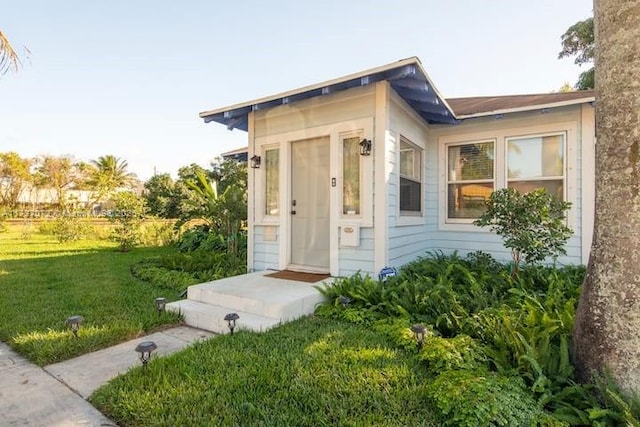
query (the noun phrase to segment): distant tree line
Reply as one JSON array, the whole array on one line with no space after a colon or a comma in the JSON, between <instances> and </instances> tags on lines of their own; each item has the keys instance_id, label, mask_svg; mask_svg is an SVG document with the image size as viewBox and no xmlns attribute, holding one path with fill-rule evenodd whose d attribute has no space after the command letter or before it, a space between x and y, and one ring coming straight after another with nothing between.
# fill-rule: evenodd
<instances>
[{"instance_id":1,"label":"distant tree line","mask_svg":"<svg viewBox=\"0 0 640 427\"><path fill-rule=\"evenodd\" d=\"M17 152L1 152L0 157L0 208L7 212L30 209L47 209L59 212L83 209L90 209L109 198L111 194L120 189L134 189L140 181L129 171L127 161L112 155L104 155L88 162L78 161L71 156L60 156L44 155L33 158L21 157ZM84 192L84 200L77 200L77 191ZM43 192L47 192L47 197L43 197Z\"/></svg>"}]
</instances>

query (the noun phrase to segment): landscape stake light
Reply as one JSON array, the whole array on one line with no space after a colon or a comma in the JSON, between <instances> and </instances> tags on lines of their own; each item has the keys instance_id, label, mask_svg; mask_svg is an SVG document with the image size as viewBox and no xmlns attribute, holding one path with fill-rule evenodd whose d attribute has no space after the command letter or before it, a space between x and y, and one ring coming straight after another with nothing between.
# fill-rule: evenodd
<instances>
[{"instance_id":1,"label":"landscape stake light","mask_svg":"<svg viewBox=\"0 0 640 427\"><path fill-rule=\"evenodd\" d=\"M344 309L345 308L350 305L351 300L352 299L347 296L340 296L338 299L338 301L341 305Z\"/></svg>"},{"instance_id":2,"label":"landscape stake light","mask_svg":"<svg viewBox=\"0 0 640 427\"><path fill-rule=\"evenodd\" d=\"M140 353L139 358L145 368L151 357L152 352L157 349L157 345L151 341L145 341L147 342L142 342L137 345L135 349L136 352Z\"/></svg>"},{"instance_id":3,"label":"landscape stake light","mask_svg":"<svg viewBox=\"0 0 640 427\"><path fill-rule=\"evenodd\" d=\"M77 338L79 329L84 320L83 316L79 315L75 315L70 317L65 322L68 327L70 327L75 337Z\"/></svg>"},{"instance_id":4,"label":"landscape stake light","mask_svg":"<svg viewBox=\"0 0 640 427\"><path fill-rule=\"evenodd\" d=\"M162 297L159 297L155 299L155 305L157 310L159 314L165 311L166 301L167 303L166 298Z\"/></svg>"},{"instance_id":5,"label":"landscape stake light","mask_svg":"<svg viewBox=\"0 0 640 427\"><path fill-rule=\"evenodd\" d=\"M425 335L426 329L424 325L420 324L413 324L410 329L413 333L415 338L417 342L417 348L421 348L424 342Z\"/></svg>"},{"instance_id":6,"label":"landscape stake light","mask_svg":"<svg viewBox=\"0 0 640 427\"><path fill-rule=\"evenodd\" d=\"M236 313L230 313L226 315L225 314L224 320L228 322L228 326L230 330L231 335L233 335L235 327L236 327L236 320L239 319L239 315Z\"/></svg>"}]
</instances>

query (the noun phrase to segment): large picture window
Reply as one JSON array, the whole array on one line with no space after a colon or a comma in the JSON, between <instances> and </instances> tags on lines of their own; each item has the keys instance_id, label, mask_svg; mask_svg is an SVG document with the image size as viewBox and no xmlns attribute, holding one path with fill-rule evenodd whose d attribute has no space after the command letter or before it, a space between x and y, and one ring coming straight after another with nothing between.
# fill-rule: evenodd
<instances>
[{"instance_id":1,"label":"large picture window","mask_svg":"<svg viewBox=\"0 0 640 427\"><path fill-rule=\"evenodd\" d=\"M451 219L467 219L479 217L485 210L485 202L494 190L495 184L495 141L484 141L471 143L451 145L447 146L447 216Z\"/></svg>"},{"instance_id":2,"label":"large picture window","mask_svg":"<svg viewBox=\"0 0 640 427\"><path fill-rule=\"evenodd\" d=\"M349 137L343 139L343 214L350 215L360 215L360 164L359 145L360 137Z\"/></svg>"},{"instance_id":3,"label":"large picture window","mask_svg":"<svg viewBox=\"0 0 640 427\"><path fill-rule=\"evenodd\" d=\"M507 185L511 188L515 188L521 192L528 192L540 188L544 188L551 194L561 200L565 200L565 134L556 134L554 135L507 138Z\"/></svg>"},{"instance_id":4,"label":"large picture window","mask_svg":"<svg viewBox=\"0 0 640 427\"><path fill-rule=\"evenodd\" d=\"M400 188L399 201L401 214L415 215L420 213L422 209L422 150L402 137L400 144Z\"/></svg>"},{"instance_id":5,"label":"large picture window","mask_svg":"<svg viewBox=\"0 0 640 427\"><path fill-rule=\"evenodd\" d=\"M264 156L265 160L265 215L279 215L279 149L267 149Z\"/></svg>"}]
</instances>

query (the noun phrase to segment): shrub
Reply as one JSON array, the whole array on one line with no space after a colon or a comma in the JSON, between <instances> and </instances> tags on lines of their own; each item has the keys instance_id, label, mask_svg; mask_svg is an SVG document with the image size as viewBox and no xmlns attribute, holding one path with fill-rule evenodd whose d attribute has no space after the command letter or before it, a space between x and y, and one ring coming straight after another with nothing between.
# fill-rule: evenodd
<instances>
[{"instance_id":1,"label":"shrub","mask_svg":"<svg viewBox=\"0 0 640 427\"><path fill-rule=\"evenodd\" d=\"M147 221L141 225L139 243L145 246L166 246L174 243L176 239L176 232L171 222L167 221Z\"/></svg>"},{"instance_id":2,"label":"shrub","mask_svg":"<svg viewBox=\"0 0 640 427\"><path fill-rule=\"evenodd\" d=\"M43 222L39 225L38 229L40 233L54 236L60 243L80 240L81 238L85 237L92 232L92 226L86 223L81 222L78 218L67 216L63 216L50 221Z\"/></svg>"},{"instance_id":3,"label":"shrub","mask_svg":"<svg viewBox=\"0 0 640 427\"><path fill-rule=\"evenodd\" d=\"M118 243L121 252L127 252L140 242L141 226L145 217L146 209L144 199L130 192L120 192L113 195L113 201L115 205L115 211L113 215L109 216L109 221L114 224L111 236L112 240Z\"/></svg>"},{"instance_id":4,"label":"shrub","mask_svg":"<svg viewBox=\"0 0 640 427\"><path fill-rule=\"evenodd\" d=\"M574 232L566 226L565 215L572 204L560 200L543 189L539 189L526 193L522 193L512 187L494 191L487 202L487 210L474 224L483 227L487 227L503 238L504 246L511 249L514 266L514 274L517 273L522 257L526 263L540 262L549 257L555 257L566 253L564 246L566 242Z\"/></svg>"},{"instance_id":5,"label":"shrub","mask_svg":"<svg viewBox=\"0 0 640 427\"><path fill-rule=\"evenodd\" d=\"M532 425L542 414L521 379L517 377L509 377L486 371L478 370L449 370L443 372L428 385L426 391L429 398L433 401L435 406L441 413L445 425L464 427L487 426L523 426Z\"/></svg>"},{"instance_id":6,"label":"shrub","mask_svg":"<svg viewBox=\"0 0 640 427\"><path fill-rule=\"evenodd\" d=\"M436 374L443 371L463 369L470 370L474 370L484 366L486 363L486 357L483 350L478 342L466 335L461 335L451 338L445 338L437 336L433 336L427 337L423 347L419 350L419 359L424 362L429 372Z\"/></svg>"}]
</instances>

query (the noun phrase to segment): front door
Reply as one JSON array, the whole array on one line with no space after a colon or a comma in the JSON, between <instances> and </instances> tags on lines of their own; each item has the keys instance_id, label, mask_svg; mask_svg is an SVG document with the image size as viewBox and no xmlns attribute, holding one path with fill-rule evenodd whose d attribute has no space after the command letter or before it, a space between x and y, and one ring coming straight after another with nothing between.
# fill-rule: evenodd
<instances>
[{"instance_id":1,"label":"front door","mask_svg":"<svg viewBox=\"0 0 640 427\"><path fill-rule=\"evenodd\" d=\"M329 154L330 150L329 137L323 137L292 142L291 180L291 204L290 208L291 218L291 244L290 269L329 272L330 235L330 191Z\"/></svg>"}]
</instances>

